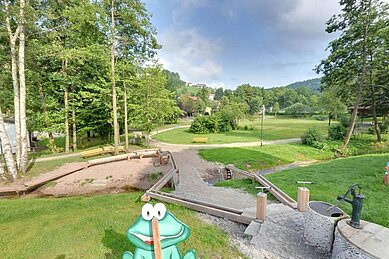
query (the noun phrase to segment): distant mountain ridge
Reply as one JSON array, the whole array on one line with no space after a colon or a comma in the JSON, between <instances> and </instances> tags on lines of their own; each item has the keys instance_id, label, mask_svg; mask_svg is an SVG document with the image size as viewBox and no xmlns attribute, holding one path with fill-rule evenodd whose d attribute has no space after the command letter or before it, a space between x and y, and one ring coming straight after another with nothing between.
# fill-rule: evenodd
<instances>
[{"instance_id":1,"label":"distant mountain ridge","mask_svg":"<svg viewBox=\"0 0 389 259\"><path fill-rule=\"evenodd\" d=\"M313 91L318 92L322 91L321 90L321 82L320 84L321 78L313 78L315 79L311 79L302 81L295 82L290 84L284 87L292 89L296 89L302 86L306 86Z\"/></svg>"}]
</instances>

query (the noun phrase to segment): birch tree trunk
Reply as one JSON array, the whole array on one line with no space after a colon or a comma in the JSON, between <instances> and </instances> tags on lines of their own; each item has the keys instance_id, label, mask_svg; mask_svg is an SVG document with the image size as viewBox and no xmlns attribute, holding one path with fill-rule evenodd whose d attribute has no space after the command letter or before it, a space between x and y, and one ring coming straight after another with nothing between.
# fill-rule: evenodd
<instances>
[{"instance_id":1,"label":"birch tree trunk","mask_svg":"<svg viewBox=\"0 0 389 259\"><path fill-rule=\"evenodd\" d=\"M129 150L128 133L128 119L127 102L127 90L125 82L124 84L124 115L125 119L124 123L125 125L125 140L126 152L130 151Z\"/></svg>"},{"instance_id":2,"label":"birch tree trunk","mask_svg":"<svg viewBox=\"0 0 389 259\"><path fill-rule=\"evenodd\" d=\"M11 59L11 71L13 87L14 97L14 111L16 142L16 164L17 168L20 168L21 154L21 138L20 117L20 104L19 91L20 93L19 87L17 58L17 54L16 41L19 35L19 26L13 34L10 23L8 7L8 2L4 0L4 7L6 15L5 20L6 27L10 43Z\"/></svg>"},{"instance_id":3,"label":"birch tree trunk","mask_svg":"<svg viewBox=\"0 0 389 259\"><path fill-rule=\"evenodd\" d=\"M68 114L69 110L68 97L68 91L67 87L65 87L64 92L64 96L65 114L64 124L65 130L65 152L68 153L69 151L70 140L69 127L69 121Z\"/></svg>"},{"instance_id":4,"label":"birch tree trunk","mask_svg":"<svg viewBox=\"0 0 389 259\"><path fill-rule=\"evenodd\" d=\"M119 128L117 116L117 107L115 79L115 29L114 8L114 0L111 0L111 53L111 69L112 91L112 102L113 116L114 138L115 154L119 153L118 149L119 143Z\"/></svg>"},{"instance_id":5,"label":"birch tree trunk","mask_svg":"<svg viewBox=\"0 0 389 259\"><path fill-rule=\"evenodd\" d=\"M75 99L73 95L72 100L72 118L73 134L73 151L76 152L77 150L77 136L76 121L75 104Z\"/></svg>"},{"instance_id":6,"label":"birch tree trunk","mask_svg":"<svg viewBox=\"0 0 389 259\"><path fill-rule=\"evenodd\" d=\"M24 14L25 4L25 0L20 0L20 19L19 26L20 30L19 35L19 73L20 95L20 117L21 151L20 168L20 172L26 173L28 160L28 153L27 136L26 113L26 94L25 71L25 30L24 26L25 20Z\"/></svg>"},{"instance_id":7,"label":"birch tree trunk","mask_svg":"<svg viewBox=\"0 0 389 259\"><path fill-rule=\"evenodd\" d=\"M18 178L18 174L12 152L12 148L6 131L2 112L0 107L0 138L5 161L7 169L8 172L12 179L13 180L17 179Z\"/></svg>"},{"instance_id":8,"label":"birch tree trunk","mask_svg":"<svg viewBox=\"0 0 389 259\"><path fill-rule=\"evenodd\" d=\"M64 119L65 137L65 153L68 153L69 151L70 142L69 125L69 120L68 116L69 112L68 95L68 89L66 85L64 88L64 102L65 110ZM65 74L67 69L67 59L65 59L65 61L63 63L63 71L62 69L63 74Z\"/></svg>"}]
</instances>

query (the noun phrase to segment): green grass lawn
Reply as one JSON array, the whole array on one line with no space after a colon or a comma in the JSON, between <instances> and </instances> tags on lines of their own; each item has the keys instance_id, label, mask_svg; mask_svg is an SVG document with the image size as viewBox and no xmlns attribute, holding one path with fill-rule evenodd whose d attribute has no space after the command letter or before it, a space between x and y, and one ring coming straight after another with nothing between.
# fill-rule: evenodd
<instances>
[{"instance_id":1,"label":"green grass lawn","mask_svg":"<svg viewBox=\"0 0 389 259\"><path fill-rule=\"evenodd\" d=\"M91 197L78 197L55 199L48 198L0 200L0 252L7 258L121 258L121 254L127 250L134 251L134 246L126 239L126 231L140 214L143 204L137 201L142 193L136 192L132 193L113 195L106 195ZM190 238L179 245L180 252L184 252L192 248L196 250L199 258L239 258L244 257L230 243L227 235L213 226L206 224L195 216L195 212L175 205L166 204L167 209L190 227L191 233Z\"/></svg>"},{"instance_id":2,"label":"green grass lawn","mask_svg":"<svg viewBox=\"0 0 389 259\"><path fill-rule=\"evenodd\" d=\"M239 125L243 127L246 125L250 128L253 127L253 130L235 130L230 132L209 134L195 134L189 133L188 129L178 129L165 132L155 135L154 138L163 142L179 144L192 144L192 137L208 137L208 144L244 142L252 142L260 140L260 120L250 120L246 119L241 121ZM272 140L294 138L298 138L309 128L314 127L319 129L325 135L328 127L326 122L307 119L296 119L274 118L265 119L263 135L265 140Z\"/></svg>"},{"instance_id":3,"label":"green grass lawn","mask_svg":"<svg viewBox=\"0 0 389 259\"><path fill-rule=\"evenodd\" d=\"M314 184L309 185L310 193L310 200L322 200L334 204L337 202L336 198L338 194L343 195L353 183L361 184L363 188L362 192L366 197L363 204L362 219L374 222L389 227L389 201L388 197L389 191L389 186L383 185L384 168L389 160L389 154L382 154L378 155L369 155L352 157L330 161L320 164L302 168L288 170L272 174L265 177L268 179L296 200L297 196L297 180L312 181ZM351 215L351 204L345 203L340 207Z\"/></svg>"},{"instance_id":4,"label":"green grass lawn","mask_svg":"<svg viewBox=\"0 0 389 259\"><path fill-rule=\"evenodd\" d=\"M271 145L260 147L230 148L203 149L198 151L200 156L209 161L216 161L225 164L232 164L244 170L258 170L295 162L295 161L322 160L329 159L333 156L333 152L326 150L322 150L300 144L280 144L276 145Z\"/></svg>"}]
</instances>

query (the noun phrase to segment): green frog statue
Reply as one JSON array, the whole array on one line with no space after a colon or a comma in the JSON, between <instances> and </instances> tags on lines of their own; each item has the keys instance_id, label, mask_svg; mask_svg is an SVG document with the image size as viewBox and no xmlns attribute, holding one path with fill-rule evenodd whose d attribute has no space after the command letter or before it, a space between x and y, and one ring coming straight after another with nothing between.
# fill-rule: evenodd
<instances>
[{"instance_id":1,"label":"green frog statue","mask_svg":"<svg viewBox=\"0 0 389 259\"><path fill-rule=\"evenodd\" d=\"M196 254L193 250L189 250L183 257L180 253L177 244L185 240L189 237L190 233L189 227L177 219L174 215L167 211L165 205L161 203L158 203L153 206L152 204L145 204L142 209L142 213L135 222L127 231L127 237L136 247L134 254L128 251L124 252L122 259L155 259L154 249L154 245L152 227L152 221L154 217L158 220L159 232L161 243L161 253L163 259L196 259Z\"/></svg>"}]
</instances>

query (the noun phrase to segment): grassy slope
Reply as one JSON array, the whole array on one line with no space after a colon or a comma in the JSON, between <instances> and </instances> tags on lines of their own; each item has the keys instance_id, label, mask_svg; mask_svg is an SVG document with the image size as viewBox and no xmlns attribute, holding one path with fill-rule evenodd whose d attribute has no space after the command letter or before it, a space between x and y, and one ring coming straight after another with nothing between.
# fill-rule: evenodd
<instances>
[{"instance_id":1,"label":"grassy slope","mask_svg":"<svg viewBox=\"0 0 389 259\"><path fill-rule=\"evenodd\" d=\"M133 201L139 199L141 193L128 193L130 194L109 195L90 197L78 197L58 199L22 199L0 200L0 248L1 254L6 255L10 258L120 258L121 254L126 250L134 251L134 248L125 235L127 229L140 214L143 203ZM236 249L230 245L227 235L223 233L215 227L206 224L196 218L194 212L175 205L167 205L168 210L172 212L182 221L189 225L191 232L190 237L179 246L181 252L194 248L200 258L239 258L240 254Z\"/></svg>"},{"instance_id":2,"label":"grassy slope","mask_svg":"<svg viewBox=\"0 0 389 259\"><path fill-rule=\"evenodd\" d=\"M337 202L336 198L338 194L343 195L353 183L357 183L361 184L363 188L362 192L365 196L362 214L362 219L370 221L389 227L389 198L388 200L389 187L383 184L384 167L389 159L389 154L384 154L380 155L370 155L340 159L306 167L284 171L267 176L268 179L275 184L292 197L296 199L297 193L297 187L296 180L314 181L314 184L307 186L310 190L310 200L321 200L329 202L333 204ZM345 203L340 207L351 214L351 204Z\"/></svg>"},{"instance_id":3,"label":"grassy slope","mask_svg":"<svg viewBox=\"0 0 389 259\"><path fill-rule=\"evenodd\" d=\"M200 156L207 160L220 162L224 164L232 163L236 166L245 170L253 170L269 168L275 166L290 163L297 161L318 160L330 159L333 153L330 151L316 149L302 144L281 144L279 145L272 145L260 147L232 148L220 148L199 150Z\"/></svg>"},{"instance_id":4,"label":"grassy slope","mask_svg":"<svg viewBox=\"0 0 389 259\"><path fill-rule=\"evenodd\" d=\"M193 134L188 132L188 129L178 129L165 132L156 135L154 138L163 142L181 144L190 144L193 137L208 137L208 143L212 144L221 143L248 142L260 141L260 124L259 120L244 120L240 122L241 127L246 125L249 127L253 126L255 130L235 130L230 132L211 134ZM313 127L318 128L324 135L327 131L327 126L326 122L302 119L286 119L270 118L265 120L264 127L264 140L270 140L294 138L300 137L308 128Z\"/></svg>"}]
</instances>

